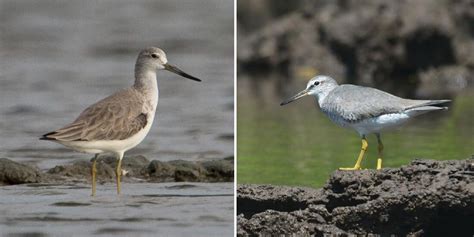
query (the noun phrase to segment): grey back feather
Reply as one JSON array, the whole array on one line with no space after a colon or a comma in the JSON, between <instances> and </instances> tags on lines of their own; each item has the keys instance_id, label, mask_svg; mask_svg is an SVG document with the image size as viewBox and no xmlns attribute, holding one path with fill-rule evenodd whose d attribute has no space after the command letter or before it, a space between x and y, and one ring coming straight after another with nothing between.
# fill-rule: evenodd
<instances>
[{"instance_id":1,"label":"grey back feather","mask_svg":"<svg viewBox=\"0 0 474 237\"><path fill-rule=\"evenodd\" d=\"M442 103L449 102L449 100L416 100L404 99L380 90L374 88L352 85L346 84L348 85L341 85L332 90L326 97L320 109L331 117L338 116L346 122L357 122L361 120L378 116L385 114L396 113L400 113L406 110L429 105L436 105Z\"/></svg>"}]
</instances>

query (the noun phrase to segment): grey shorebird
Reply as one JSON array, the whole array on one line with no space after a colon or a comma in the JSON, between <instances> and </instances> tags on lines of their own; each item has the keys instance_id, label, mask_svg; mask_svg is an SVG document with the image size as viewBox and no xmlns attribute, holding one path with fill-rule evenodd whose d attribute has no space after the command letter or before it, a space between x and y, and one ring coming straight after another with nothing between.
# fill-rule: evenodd
<instances>
[{"instance_id":1,"label":"grey shorebird","mask_svg":"<svg viewBox=\"0 0 474 237\"><path fill-rule=\"evenodd\" d=\"M142 50L139 54L135 66L135 83L130 87L117 92L101 100L85 109L72 123L52 132L43 135L40 139L53 141L59 143L76 151L95 154L91 170L92 182L92 196L94 196L96 191L96 163L98 155L102 153L110 153L115 155L117 159L116 172L117 195L121 193L121 162L125 152L139 144L145 137L151 128L154 118L158 100L157 70L167 70L189 79L196 81L201 81L201 80L184 72L177 67L169 64L165 52L159 48L153 47Z\"/></svg>"},{"instance_id":2,"label":"grey shorebird","mask_svg":"<svg viewBox=\"0 0 474 237\"><path fill-rule=\"evenodd\" d=\"M404 99L374 88L352 85L348 84L340 85L332 78L328 76L320 75L309 80L305 89L280 104L282 106L307 95L313 96L318 104L323 113L327 115L333 122L341 126L355 129L361 137L362 141L362 147L354 167L346 168L340 168L340 170L357 170L361 169L361 163L368 146L366 136L373 133L376 135L378 143L378 150L377 169L382 169L382 158L383 146L381 138L381 131L392 127L396 127L416 116L432 111L448 109L441 105L451 100L420 100Z\"/></svg>"}]
</instances>

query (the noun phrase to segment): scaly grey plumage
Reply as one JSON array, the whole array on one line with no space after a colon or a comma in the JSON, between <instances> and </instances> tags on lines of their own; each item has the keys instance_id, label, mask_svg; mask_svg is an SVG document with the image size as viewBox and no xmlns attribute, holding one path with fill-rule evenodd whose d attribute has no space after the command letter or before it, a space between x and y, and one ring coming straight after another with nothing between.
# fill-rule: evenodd
<instances>
[{"instance_id":1,"label":"scaly grey plumage","mask_svg":"<svg viewBox=\"0 0 474 237\"><path fill-rule=\"evenodd\" d=\"M385 114L400 113L412 110L422 109L427 112L431 110L438 110L446 107L437 107L439 105L450 101L448 100L414 100L401 98L383 91L374 88L345 84L347 85L339 85L329 92L320 106L322 111L328 114L336 114L347 122L357 122L364 119L376 117Z\"/></svg>"}]
</instances>

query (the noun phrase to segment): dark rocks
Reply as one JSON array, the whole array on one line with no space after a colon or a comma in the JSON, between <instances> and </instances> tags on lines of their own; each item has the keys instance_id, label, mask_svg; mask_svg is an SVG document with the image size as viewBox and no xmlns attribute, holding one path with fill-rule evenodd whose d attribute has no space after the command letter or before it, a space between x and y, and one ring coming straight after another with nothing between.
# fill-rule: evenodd
<instances>
[{"instance_id":1,"label":"dark rocks","mask_svg":"<svg viewBox=\"0 0 474 237\"><path fill-rule=\"evenodd\" d=\"M373 0L347 0L345 1L317 1L310 3L306 1L284 16L279 15L271 20L267 20L268 24L255 32L246 35L254 25L245 23L245 19L239 18L241 29L239 35L237 62L241 73L248 74L278 71L283 77L270 77L278 79L277 85L288 85L288 80L295 78L308 78L317 73L331 75L340 82L373 86L402 96L433 97L443 97L447 93L444 89L447 83L451 83L448 93L452 94L474 83L474 61L472 56L474 52L474 29L472 21L474 14L472 1L466 0L438 2L429 0L409 1ZM427 80L421 76L429 71L437 72L439 68L452 68L451 70L439 69L440 77L449 78L451 82L434 78ZM254 1L248 1L241 9L253 9ZM250 19L254 19L250 11L238 13ZM260 7L261 11L272 11L273 7ZM265 4L266 1L256 1ZM270 12L265 15L275 15Z\"/></svg>"},{"instance_id":2,"label":"dark rocks","mask_svg":"<svg viewBox=\"0 0 474 237\"><path fill-rule=\"evenodd\" d=\"M153 182L232 182L234 177L233 164L233 157L229 158L196 162L181 160L177 160L165 162L156 160L150 161L143 156L136 156L132 157L125 157L122 161L122 170L124 170L124 178L133 178ZM91 162L80 160L70 165L60 166L55 167L49 170L48 173L68 177L85 178L89 178L90 172ZM98 176L98 180L112 180L115 176L116 159L113 157L100 157L97 162Z\"/></svg>"},{"instance_id":3,"label":"dark rocks","mask_svg":"<svg viewBox=\"0 0 474 237\"><path fill-rule=\"evenodd\" d=\"M0 185L10 185L28 183L39 183L42 179L42 175L37 169L24 164L17 163L6 158L0 158Z\"/></svg>"},{"instance_id":4,"label":"dark rocks","mask_svg":"<svg viewBox=\"0 0 474 237\"><path fill-rule=\"evenodd\" d=\"M394 235L401 236L409 235L424 236L473 236L474 228L471 222L474 217L474 159L459 161L445 161L415 160L409 165L396 169L364 170L352 172L342 171L335 171L323 189L294 188L264 185L243 185L238 188L238 232L239 236L254 235L307 235L322 236L326 234L339 234L339 236L376 234L384 236Z\"/></svg>"},{"instance_id":5,"label":"dark rocks","mask_svg":"<svg viewBox=\"0 0 474 237\"><path fill-rule=\"evenodd\" d=\"M164 162L156 161L152 161L146 170L149 172L148 174L152 180L161 182L165 181L170 182L174 181L179 182L183 181L198 182L203 178L204 172L203 168L197 163L192 162L183 160L174 160L176 161Z\"/></svg>"},{"instance_id":6,"label":"dark rocks","mask_svg":"<svg viewBox=\"0 0 474 237\"><path fill-rule=\"evenodd\" d=\"M315 196L321 196L321 191L309 188L301 187L270 186L270 185L239 185L237 190L238 196L237 204L239 214L243 214L247 219L256 213L263 212L270 209L282 212L288 212L294 210L303 209L310 204L310 200Z\"/></svg>"},{"instance_id":7,"label":"dark rocks","mask_svg":"<svg viewBox=\"0 0 474 237\"><path fill-rule=\"evenodd\" d=\"M133 177L139 177L143 175L143 168L147 166L150 162L147 158L141 155L136 155L138 156L128 156L123 158L122 163L122 169L126 171L126 176ZM115 157L105 157L107 158L103 161L106 163L111 167L115 169L116 163L117 161ZM100 158L99 161L101 160Z\"/></svg>"},{"instance_id":8,"label":"dark rocks","mask_svg":"<svg viewBox=\"0 0 474 237\"><path fill-rule=\"evenodd\" d=\"M206 177L213 182L228 182L233 181L232 177L234 177L234 167L233 165L234 157L229 157L221 160L205 161L200 163L206 172Z\"/></svg>"},{"instance_id":9,"label":"dark rocks","mask_svg":"<svg viewBox=\"0 0 474 237\"><path fill-rule=\"evenodd\" d=\"M60 165L53 168L47 171L50 180L69 178L80 179L87 178L85 179L90 179L91 175L91 170L92 162L84 160L77 160L71 164L65 165ZM100 181L113 179L115 176L114 166L111 166L105 162L106 160L99 159L97 162L97 176Z\"/></svg>"},{"instance_id":10,"label":"dark rocks","mask_svg":"<svg viewBox=\"0 0 474 237\"><path fill-rule=\"evenodd\" d=\"M168 182L173 180L174 176L174 171L175 171L174 167L166 162L159 161L157 160L153 160L146 168L145 173L147 173L152 180L157 181Z\"/></svg>"},{"instance_id":11,"label":"dark rocks","mask_svg":"<svg viewBox=\"0 0 474 237\"><path fill-rule=\"evenodd\" d=\"M170 164L175 167L174 174L174 179L179 182L182 181L189 181L194 182L199 181L199 180L204 174L204 170L201 165L188 161L181 160L178 160L169 162Z\"/></svg>"},{"instance_id":12,"label":"dark rocks","mask_svg":"<svg viewBox=\"0 0 474 237\"><path fill-rule=\"evenodd\" d=\"M234 178L234 162L233 157L213 160L194 162L179 160L164 162L156 160L150 162L145 156L133 156L131 157L124 157L122 161L122 172L124 181L131 182L135 181L160 182L233 182ZM27 183L36 183L40 182L49 183L74 181L75 182L82 182L85 180L90 180L92 161L82 160L75 161L70 164L56 166L43 173L37 169L25 164L18 163L2 157L0 160L0 185L9 185ZM116 161L115 157L104 156L97 159L97 178L98 182L111 182L115 180L115 173Z\"/></svg>"},{"instance_id":13,"label":"dark rocks","mask_svg":"<svg viewBox=\"0 0 474 237\"><path fill-rule=\"evenodd\" d=\"M233 157L223 159L199 162L192 162L180 160L165 162L153 160L146 168L146 174L151 181L157 181L161 182L165 181L170 182L174 181L177 182L185 181L196 182L232 182L234 175Z\"/></svg>"}]
</instances>

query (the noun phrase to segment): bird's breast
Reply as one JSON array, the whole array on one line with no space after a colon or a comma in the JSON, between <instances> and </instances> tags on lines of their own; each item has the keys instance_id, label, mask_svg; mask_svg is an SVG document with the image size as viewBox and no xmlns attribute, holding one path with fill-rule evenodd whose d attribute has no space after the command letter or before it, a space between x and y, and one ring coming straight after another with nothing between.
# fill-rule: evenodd
<instances>
[{"instance_id":1,"label":"bird's breast","mask_svg":"<svg viewBox=\"0 0 474 237\"><path fill-rule=\"evenodd\" d=\"M333 122L340 126L345 127L349 126L350 123L347 121L335 111L331 110L329 110L321 108L321 111Z\"/></svg>"}]
</instances>

